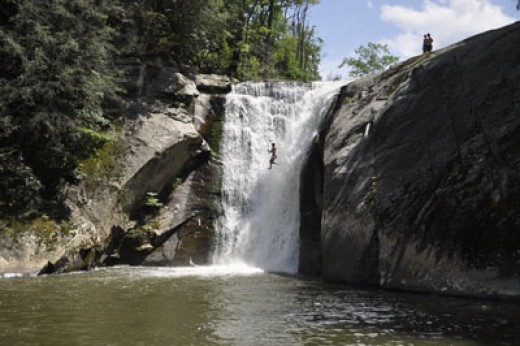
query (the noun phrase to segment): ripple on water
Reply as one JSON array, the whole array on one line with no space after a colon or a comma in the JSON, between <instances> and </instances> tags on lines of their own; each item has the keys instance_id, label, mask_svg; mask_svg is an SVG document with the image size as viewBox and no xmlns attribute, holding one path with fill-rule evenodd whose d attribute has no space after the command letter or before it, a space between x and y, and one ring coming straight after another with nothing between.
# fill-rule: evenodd
<instances>
[{"instance_id":1,"label":"ripple on water","mask_svg":"<svg viewBox=\"0 0 520 346\"><path fill-rule=\"evenodd\" d=\"M13 345L113 345L294 345L317 346L321 345L414 346L516 346L520 336L520 308L519 304L438 297L345 287L263 273L250 268L235 269L223 268L121 268L61 276L0 280L0 344Z\"/></svg>"}]
</instances>

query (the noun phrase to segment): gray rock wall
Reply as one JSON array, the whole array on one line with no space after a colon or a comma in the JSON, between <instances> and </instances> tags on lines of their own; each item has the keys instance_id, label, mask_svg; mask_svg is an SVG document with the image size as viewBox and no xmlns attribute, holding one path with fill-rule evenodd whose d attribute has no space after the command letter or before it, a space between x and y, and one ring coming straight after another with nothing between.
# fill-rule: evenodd
<instances>
[{"instance_id":1,"label":"gray rock wall","mask_svg":"<svg viewBox=\"0 0 520 346\"><path fill-rule=\"evenodd\" d=\"M168 199L168 203L154 220L160 225L156 232L161 239L164 234L168 237L166 241L157 246L141 264L146 265L160 265L165 266L179 265L184 266L196 264L201 265L210 264L214 235L214 222L220 212L218 200L220 192L220 171L219 150L221 130L224 119L224 109L225 97L217 87L210 89L218 93L208 94L202 92L195 102L194 124L196 129L203 139L207 149L211 150L203 161L200 161L196 167L182 176L182 184L174 190ZM217 85L221 86L223 78L221 76ZM208 81L206 85L212 85Z\"/></svg>"},{"instance_id":2,"label":"gray rock wall","mask_svg":"<svg viewBox=\"0 0 520 346\"><path fill-rule=\"evenodd\" d=\"M78 169L84 175L80 184L64 186L63 203L70 212L68 224L73 230L65 232L52 220L36 220L34 230L15 230L20 233L0 238L0 271L35 271L47 263L41 274L89 269L95 266L123 264L142 265L172 265L207 264L209 260L214 216L218 211L215 202L219 169L217 153L225 98L222 93L231 90L231 83L226 77L201 75L197 80L198 90L195 82L182 75L172 66L163 66L162 62L144 65L139 74L129 75L128 83L140 86L133 91L130 110L120 128L113 131L114 141L92 158L82 164ZM160 204L156 207L147 206L148 193L155 193ZM52 233L52 239L43 238L42 232ZM139 61L128 64L140 65Z\"/></svg>"},{"instance_id":3,"label":"gray rock wall","mask_svg":"<svg viewBox=\"0 0 520 346\"><path fill-rule=\"evenodd\" d=\"M520 296L520 87L520 22L510 26L476 36L430 55L413 58L383 73L363 78L345 87L342 92L343 106L332 118L325 142L324 161L325 169L321 244L323 256L322 275L326 280L376 284L392 288L474 295Z\"/></svg>"},{"instance_id":4,"label":"gray rock wall","mask_svg":"<svg viewBox=\"0 0 520 346\"><path fill-rule=\"evenodd\" d=\"M320 236L323 198L323 159L322 155L323 151L323 144L318 141L316 141L311 149L307 164L303 166L301 175L300 196L300 227L299 234L300 238L299 253L299 264L298 273L309 276L320 276L321 272L321 251L320 247L321 241L321 234Z\"/></svg>"}]
</instances>

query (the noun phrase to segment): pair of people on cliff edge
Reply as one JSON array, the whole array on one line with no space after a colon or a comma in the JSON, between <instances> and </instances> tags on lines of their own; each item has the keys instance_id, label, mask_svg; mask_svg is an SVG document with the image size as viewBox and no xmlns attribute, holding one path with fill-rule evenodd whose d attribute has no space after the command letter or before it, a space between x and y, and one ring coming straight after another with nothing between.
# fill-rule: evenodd
<instances>
[{"instance_id":1,"label":"pair of people on cliff edge","mask_svg":"<svg viewBox=\"0 0 520 346\"><path fill-rule=\"evenodd\" d=\"M432 52L433 48L433 39L429 33L427 34L425 34L423 38L423 54Z\"/></svg>"}]
</instances>

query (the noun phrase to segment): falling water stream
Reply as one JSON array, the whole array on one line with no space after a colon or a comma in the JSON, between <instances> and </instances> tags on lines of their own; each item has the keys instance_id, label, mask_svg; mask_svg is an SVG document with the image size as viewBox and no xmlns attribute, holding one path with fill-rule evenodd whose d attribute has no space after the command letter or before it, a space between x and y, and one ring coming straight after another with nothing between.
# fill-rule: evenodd
<instances>
[{"instance_id":1,"label":"falling water stream","mask_svg":"<svg viewBox=\"0 0 520 346\"><path fill-rule=\"evenodd\" d=\"M304 84L298 83L244 83L235 87L226 103L226 119L221 150L223 167L222 196L223 216L217 221L218 243L213 266L181 268L115 268L47 277L26 277L13 273L0 275L0 346L59 346L82 345L125 346L244 345L248 346L285 345L320 346L324 345L363 346L515 346L520 344L520 307L519 303L435 296L331 284L278 273L295 273L298 265L299 191L300 170L322 119L339 86L331 83ZM269 144L275 142L278 148L278 163L269 169Z\"/></svg>"},{"instance_id":2,"label":"falling water stream","mask_svg":"<svg viewBox=\"0 0 520 346\"><path fill-rule=\"evenodd\" d=\"M298 248L300 172L313 140L317 137L317 130L339 89L339 83L289 83L240 83L227 98L226 109L226 116L221 147L223 168L222 195L223 216L217 221L218 245L214 260L215 263L224 264L244 262L271 272L295 273L298 266ZM273 143L277 144L277 158L271 170L269 163L270 155L268 151Z\"/></svg>"}]
</instances>

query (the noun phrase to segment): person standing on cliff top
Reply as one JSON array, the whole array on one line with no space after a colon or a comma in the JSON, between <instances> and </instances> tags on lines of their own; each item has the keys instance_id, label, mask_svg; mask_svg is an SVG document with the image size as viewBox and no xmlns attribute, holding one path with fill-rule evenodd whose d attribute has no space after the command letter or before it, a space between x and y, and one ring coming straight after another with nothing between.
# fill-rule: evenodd
<instances>
[{"instance_id":1,"label":"person standing on cliff top","mask_svg":"<svg viewBox=\"0 0 520 346\"><path fill-rule=\"evenodd\" d=\"M424 34L423 45L423 53L431 53L433 48L433 39L429 33L425 35Z\"/></svg>"},{"instance_id":2,"label":"person standing on cliff top","mask_svg":"<svg viewBox=\"0 0 520 346\"><path fill-rule=\"evenodd\" d=\"M423 37L423 44L422 48L423 50L423 54L427 53L428 49L428 38L426 34Z\"/></svg>"},{"instance_id":3,"label":"person standing on cliff top","mask_svg":"<svg viewBox=\"0 0 520 346\"><path fill-rule=\"evenodd\" d=\"M276 144L274 143L272 143L272 145L271 149L268 149L268 153L271 153L271 157L269 161L270 167L269 165L269 169L271 169L273 164L275 164L274 160L275 161L277 157L276 152L277 151Z\"/></svg>"}]
</instances>

